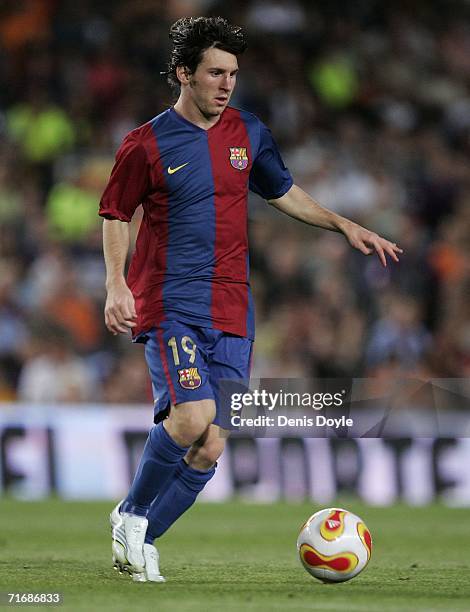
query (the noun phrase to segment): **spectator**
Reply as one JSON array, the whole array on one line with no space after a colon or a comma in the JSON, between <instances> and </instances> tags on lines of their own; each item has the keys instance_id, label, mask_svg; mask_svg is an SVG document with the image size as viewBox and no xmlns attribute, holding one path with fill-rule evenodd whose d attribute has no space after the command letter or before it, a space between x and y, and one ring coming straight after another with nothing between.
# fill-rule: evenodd
<instances>
[{"instance_id":1,"label":"spectator","mask_svg":"<svg viewBox=\"0 0 470 612\"><path fill-rule=\"evenodd\" d=\"M79 357L75 352L65 330L54 324L47 321L37 321L37 327L33 342L32 354L23 367L20 376L18 386L18 400L27 402L70 403L90 401L95 401L99 398L93 374L84 359Z\"/></svg>"},{"instance_id":2,"label":"spectator","mask_svg":"<svg viewBox=\"0 0 470 612\"><path fill-rule=\"evenodd\" d=\"M119 341L103 333L104 277L96 203L115 151L125 133L172 104L164 79L168 25L184 10L219 12L248 28L251 44L241 63L236 104L261 116L270 125L288 164L303 188L319 201L398 242L406 250L399 265L382 270L375 261L351 254L340 235L314 232L274 213L254 195L251 200L251 266L259 327L253 362L254 376L376 376L381 383L400 375L468 377L470 370L470 247L470 167L469 36L464 5L417 3L412 12L400 5L386 3L378 10L375 3L313 5L305 0L252 0L242 3L203 2L181 3L146 2L82 3L26 0L16 4L9 2L0 12L0 334L0 398L56 401L148 402L148 382L137 351L131 356ZM269 67L260 79L256 65Z\"/></svg>"}]
</instances>

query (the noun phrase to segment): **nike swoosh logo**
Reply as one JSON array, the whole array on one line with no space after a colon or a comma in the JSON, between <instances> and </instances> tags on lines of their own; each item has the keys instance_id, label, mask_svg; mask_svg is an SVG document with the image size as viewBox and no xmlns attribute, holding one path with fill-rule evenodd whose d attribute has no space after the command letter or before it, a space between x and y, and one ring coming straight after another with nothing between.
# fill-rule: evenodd
<instances>
[{"instance_id":1,"label":"nike swoosh logo","mask_svg":"<svg viewBox=\"0 0 470 612\"><path fill-rule=\"evenodd\" d=\"M171 168L171 166L168 167L167 171L169 175L173 174L184 167L190 163L188 162L185 163L175 168Z\"/></svg>"}]
</instances>

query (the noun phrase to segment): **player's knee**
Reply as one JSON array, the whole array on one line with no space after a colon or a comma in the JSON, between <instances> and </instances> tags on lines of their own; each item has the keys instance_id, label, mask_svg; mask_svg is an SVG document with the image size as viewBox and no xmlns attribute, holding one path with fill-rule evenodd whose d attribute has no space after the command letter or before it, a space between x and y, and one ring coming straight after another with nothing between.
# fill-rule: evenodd
<instances>
[{"instance_id":1,"label":"player's knee","mask_svg":"<svg viewBox=\"0 0 470 612\"><path fill-rule=\"evenodd\" d=\"M196 412L188 414L184 420L174 419L168 419L166 423L166 429L175 442L181 446L190 446L204 434L210 422L206 415Z\"/></svg>"}]
</instances>

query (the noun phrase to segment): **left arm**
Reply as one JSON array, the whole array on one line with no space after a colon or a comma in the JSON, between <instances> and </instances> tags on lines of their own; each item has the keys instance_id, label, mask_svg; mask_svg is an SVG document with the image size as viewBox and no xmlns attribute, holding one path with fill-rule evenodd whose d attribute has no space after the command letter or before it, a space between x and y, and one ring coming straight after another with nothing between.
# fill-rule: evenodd
<instances>
[{"instance_id":1,"label":"left arm","mask_svg":"<svg viewBox=\"0 0 470 612\"><path fill-rule=\"evenodd\" d=\"M386 257L387 253L394 261L399 262L397 254L404 252L398 246L357 224L343 217L324 208L299 187L294 184L283 196L277 199L268 200L269 203L279 210L294 218L311 225L334 231L343 233L352 247L356 248L366 255L376 252L383 266L387 266Z\"/></svg>"}]
</instances>

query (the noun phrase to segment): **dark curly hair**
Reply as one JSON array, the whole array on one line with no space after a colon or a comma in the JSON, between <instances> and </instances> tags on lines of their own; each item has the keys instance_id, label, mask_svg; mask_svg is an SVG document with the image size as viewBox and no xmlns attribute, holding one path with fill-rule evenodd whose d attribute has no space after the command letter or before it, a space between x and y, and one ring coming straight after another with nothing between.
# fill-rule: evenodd
<instances>
[{"instance_id":1,"label":"dark curly hair","mask_svg":"<svg viewBox=\"0 0 470 612\"><path fill-rule=\"evenodd\" d=\"M173 43L173 48L166 73L168 82L175 90L179 87L180 83L176 75L176 67L185 65L190 73L194 73L202 59L202 55L206 49L214 47L238 56L244 52L247 46L245 35L241 27L231 25L227 20L221 17L184 17L175 22L170 29L169 36Z\"/></svg>"}]
</instances>

